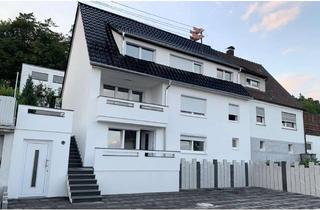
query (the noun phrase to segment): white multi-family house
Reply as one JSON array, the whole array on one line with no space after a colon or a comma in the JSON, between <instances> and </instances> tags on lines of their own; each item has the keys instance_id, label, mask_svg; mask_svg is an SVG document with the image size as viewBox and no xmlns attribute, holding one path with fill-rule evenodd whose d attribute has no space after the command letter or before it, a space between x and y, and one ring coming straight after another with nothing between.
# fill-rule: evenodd
<instances>
[{"instance_id":1,"label":"white multi-family house","mask_svg":"<svg viewBox=\"0 0 320 210\"><path fill-rule=\"evenodd\" d=\"M6 164L9 168L6 173L9 198L37 196L69 196L71 202L82 201L95 201L101 199L100 194L179 191L180 159L258 160L289 161L297 160L304 151L304 136L303 111L296 100L259 64L237 57L234 47L229 47L226 53L215 50L210 47L136 21L79 2L75 20L69 57L62 93L62 110L56 110L19 106L17 121L12 136L12 145L7 147ZM38 118L40 122L31 124L26 123ZM73 139L66 140L71 134ZM33 144L48 145L42 147Z\"/></svg>"},{"instance_id":2,"label":"white multi-family house","mask_svg":"<svg viewBox=\"0 0 320 210\"><path fill-rule=\"evenodd\" d=\"M20 93L22 92L28 78L31 77L34 85L38 85L41 84L46 87L51 88L58 95L60 94L62 87L64 75L64 71L60 70L53 69L41 67L29 64L27 64L23 63L22 65L20 81L19 89Z\"/></svg>"}]
</instances>

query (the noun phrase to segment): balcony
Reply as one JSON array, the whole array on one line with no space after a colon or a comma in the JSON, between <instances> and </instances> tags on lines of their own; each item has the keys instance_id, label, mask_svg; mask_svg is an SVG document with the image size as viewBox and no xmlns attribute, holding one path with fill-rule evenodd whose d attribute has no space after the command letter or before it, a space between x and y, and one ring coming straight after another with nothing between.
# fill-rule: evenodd
<instances>
[{"instance_id":1,"label":"balcony","mask_svg":"<svg viewBox=\"0 0 320 210\"><path fill-rule=\"evenodd\" d=\"M0 129L13 129L15 124L14 115L16 99L14 97L4 96L0 96Z\"/></svg>"},{"instance_id":2,"label":"balcony","mask_svg":"<svg viewBox=\"0 0 320 210\"><path fill-rule=\"evenodd\" d=\"M113 98L104 96L99 96L97 99L97 121L106 122L128 123L131 124L143 125L161 127L166 127L168 122L168 107L166 106L148 103L139 102L120 99Z\"/></svg>"}]
</instances>

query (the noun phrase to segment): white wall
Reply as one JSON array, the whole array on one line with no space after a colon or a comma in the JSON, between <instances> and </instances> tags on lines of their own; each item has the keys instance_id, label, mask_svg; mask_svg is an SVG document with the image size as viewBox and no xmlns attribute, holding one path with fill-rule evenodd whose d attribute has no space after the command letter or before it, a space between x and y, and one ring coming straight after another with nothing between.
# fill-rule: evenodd
<instances>
[{"instance_id":1,"label":"white wall","mask_svg":"<svg viewBox=\"0 0 320 210\"><path fill-rule=\"evenodd\" d=\"M306 141L307 143L311 143L312 145L312 146L311 150L308 150L308 153L311 153L316 154L317 159L319 160L320 158L320 136L308 135L306 135Z\"/></svg>"},{"instance_id":2,"label":"white wall","mask_svg":"<svg viewBox=\"0 0 320 210\"><path fill-rule=\"evenodd\" d=\"M284 141L296 143L304 143L304 132L303 115L303 111L301 110L291 108L255 100L252 100L250 104L250 116L251 137L267 139L271 140ZM286 112L296 114L297 129L293 130L282 128L282 123L281 112ZM256 125L256 107L263 107L265 110L265 125Z\"/></svg>"},{"instance_id":3,"label":"white wall","mask_svg":"<svg viewBox=\"0 0 320 210\"><path fill-rule=\"evenodd\" d=\"M207 92L194 90L176 86L171 86L168 91L169 121L166 131L166 150L176 150L180 151L180 135L185 134L197 136L205 136L207 140L206 147L206 152L202 153L182 153L181 157L187 158L208 159L226 159L230 161L233 160L250 160L250 106L249 101L215 94ZM207 101L206 117L199 117L187 115L180 113L180 98L182 94L185 95L206 99ZM229 103L235 104L239 105L240 111L240 118L239 122L232 122L228 120L229 108ZM232 149L232 138L239 138L240 145L239 149Z\"/></svg>"},{"instance_id":4,"label":"white wall","mask_svg":"<svg viewBox=\"0 0 320 210\"><path fill-rule=\"evenodd\" d=\"M22 65L22 69L21 73L19 91L20 89L20 93L22 92L25 86L28 77L32 75L32 71L48 74L48 81L41 81L33 79L34 86L35 85L37 85L42 84L47 87L52 89L53 90L58 94L58 90L62 88L62 84L54 83L53 80L53 76L55 75L59 76L64 77L65 72L61 70L59 70L47 68L37 66L23 63Z\"/></svg>"},{"instance_id":5,"label":"white wall","mask_svg":"<svg viewBox=\"0 0 320 210\"><path fill-rule=\"evenodd\" d=\"M2 157L0 169L0 192L2 189L2 187L7 186L8 186L8 179L10 163L11 159L11 155L13 138L13 133L4 133L2 137L0 134L0 139L4 140L3 141L3 147L1 148L0 149L2 149Z\"/></svg>"},{"instance_id":6,"label":"white wall","mask_svg":"<svg viewBox=\"0 0 320 210\"><path fill-rule=\"evenodd\" d=\"M49 171L47 179L47 188L46 197L66 196L67 191L66 184L68 164L70 139L72 128L72 121L73 117L71 111L42 108L29 106L20 105L18 109L17 123L12 142L12 149L8 183L8 194L9 198L16 198L24 196L21 193L24 174L25 159L27 142L33 141L40 142L45 142L49 144ZM28 113L28 109L33 109L64 113L64 117L59 117L40 115Z\"/></svg>"}]
</instances>

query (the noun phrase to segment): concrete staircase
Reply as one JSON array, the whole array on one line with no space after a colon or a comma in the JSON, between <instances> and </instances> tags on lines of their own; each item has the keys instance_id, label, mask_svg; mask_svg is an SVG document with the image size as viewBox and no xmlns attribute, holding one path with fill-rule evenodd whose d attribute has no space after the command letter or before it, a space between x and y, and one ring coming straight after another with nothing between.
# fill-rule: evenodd
<instances>
[{"instance_id":1,"label":"concrete staircase","mask_svg":"<svg viewBox=\"0 0 320 210\"><path fill-rule=\"evenodd\" d=\"M88 202L98 202L102 200L101 191L100 193L99 187L95 178L94 171L93 167L83 167L82 160L78 148L75 138L71 136L70 149L69 157L68 178L68 183L67 181L68 189L69 199L71 203Z\"/></svg>"}]
</instances>

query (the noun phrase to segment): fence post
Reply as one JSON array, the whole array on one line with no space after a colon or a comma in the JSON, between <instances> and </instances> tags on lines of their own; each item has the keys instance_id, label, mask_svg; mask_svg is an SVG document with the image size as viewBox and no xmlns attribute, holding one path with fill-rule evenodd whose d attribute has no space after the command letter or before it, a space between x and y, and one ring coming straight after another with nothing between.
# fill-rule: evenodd
<instances>
[{"instance_id":1,"label":"fence post","mask_svg":"<svg viewBox=\"0 0 320 210\"><path fill-rule=\"evenodd\" d=\"M249 185L249 177L248 164L249 163L245 162L245 186L248 187Z\"/></svg>"},{"instance_id":2,"label":"fence post","mask_svg":"<svg viewBox=\"0 0 320 210\"><path fill-rule=\"evenodd\" d=\"M180 163L179 177L179 189L182 189L182 160L181 158Z\"/></svg>"},{"instance_id":3,"label":"fence post","mask_svg":"<svg viewBox=\"0 0 320 210\"><path fill-rule=\"evenodd\" d=\"M213 161L214 169L214 187L217 188L218 188L218 162L215 158Z\"/></svg>"},{"instance_id":4,"label":"fence post","mask_svg":"<svg viewBox=\"0 0 320 210\"><path fill-rule=\"evenodd\" d=\"M282 179L282 188L284 192L287 192L287 182L286 167L286 162L284 161L281 162Z\"/></svg>"},{"instance_id":5,"label":"fence post","mask_svg":"<svg viewBox=\"0 0 320 210\"><path fill-rule=\"evenodd\" d=\"M199 161L197 162L196 163L196 179L197 177L196 182L196 187L197 189L201 188L200 183L201 178L200 169L201 165Z\"/></svg>"},{"instance_id":6,"label":"fence post","mask_svg":"<svg viewBox=\"0 0 320 210\"><path fill-rule=\"evenodd\" d=\"M230 185L232 189L234 186L234 167L233 163L231 164L230 165Z\"/></svg>"}]
</instances>

